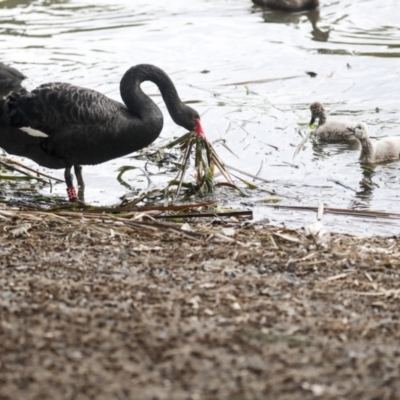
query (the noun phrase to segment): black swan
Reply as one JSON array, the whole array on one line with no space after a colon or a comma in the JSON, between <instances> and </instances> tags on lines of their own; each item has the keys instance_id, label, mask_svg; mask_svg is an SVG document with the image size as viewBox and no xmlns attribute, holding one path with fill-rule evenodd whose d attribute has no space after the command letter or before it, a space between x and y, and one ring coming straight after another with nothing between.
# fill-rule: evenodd
<instances>
[{"instance_id":1,"label":"black swan","mask_svg":"<svg viewBox=\"0 0 400 400\"><path fill-rule=\"evenodd\" d=\"M367 125L363 123L357 123L356 125L348 128L349 134L354 136L361 144L360 161L367 163L376 163L386 161L398 160L400 157L400 136L387 137L378 141L372 142L369 137Z\"/></svg>"},{"instance_id":2,"label":"black swan","mask_svg":"<svg viewBox=\"0 0 400 400\"><path fill-rule=\"evenodd\" d=\"M140 88L140 84L145 81L150 81L156 84L160 90L170 115L175 123L204 137L203 131L198 112L181 102L175 86L164 71L154 65L142 64L130 68L124 75L120 83L121 97L126 105L113 100L96 91L64 83L50 83L44 84L30 92L23 91L10 93L0 104L0 147L12 154L28 157L43 166L56 169L64 168L68 196L71 201L77 200L77 196L71 172L73 166L80 187L84 186L80 165L94 165L132 153L149 145L160 135L163 125L163 116L161 110ZM30 136L35 134L42 133L42 137ZM14 131L15 141L11 140Z\"/></svg>"},{"instance_id":3,"label":"black swan","mask_svg":"<svg viewBox=\"0 0 400 400\"><path fill-rule=\"evenodd\" d=\"M311 117L310 124L313 124L318 119L318 125L315 130L314 134L316 138L322 141L328 142L343 141L355 141L354 136L350 136L349 133L348 128L353 126L358 122L346 120L327 120L326 114L325 110L323 106L320 102L315 102L310 105Z\"/></svg>"},{"instance_id":4,"label":"black swan","mask_svg":"<svg viewBox=\"0 0 400 400\"><path fill-rule=\"evenodd\" d=\"M260 6L267 7L271 9L296 12L297 11L308 10L313 9L319 6L319 0L252 0L255 4Z\"/></svg>"},{"instance_id":5,"label":"black swan","mask_svg":"<svg viewBox=\"0 0 400 400\"><path fill-rule=\"evenodd\" d=\"M0 90L2 90L14 88L20 85L22 80L26 78L24 75L14 68L8 66L2 63L0 63Z\"/></svg>"}]
</instances>

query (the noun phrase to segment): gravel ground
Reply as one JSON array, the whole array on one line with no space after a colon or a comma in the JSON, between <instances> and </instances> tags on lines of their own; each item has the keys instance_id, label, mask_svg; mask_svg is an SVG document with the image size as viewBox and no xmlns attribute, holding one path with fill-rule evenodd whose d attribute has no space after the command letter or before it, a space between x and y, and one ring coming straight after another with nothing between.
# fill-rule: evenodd
<instances>
[{"instance_id":1,"label":"gravel ground","mask_svg":"<svg viewBox=\"0 0 400 400\"><path fill-rule=\"evenodd\" d=\"M158 399L220 399L243 400L280 399L398 399L400 391L399 308L400 238L363 238L333 234L324 245L319 245L299 232L247 223L228 222L205 225L191 225L197 234L180 230L181 224L157 226L132 225L68 215L50 216L40 213L21 213L2 209L0 220L0 399Z\"/></svg>"}]
</instances>

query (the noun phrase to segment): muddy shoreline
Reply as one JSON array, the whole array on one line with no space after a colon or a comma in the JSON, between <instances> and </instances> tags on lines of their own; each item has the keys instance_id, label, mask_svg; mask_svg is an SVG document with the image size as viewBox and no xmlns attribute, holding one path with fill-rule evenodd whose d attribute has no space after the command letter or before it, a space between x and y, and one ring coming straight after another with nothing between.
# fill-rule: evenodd
<instances>
[{"instance_id":1,"label":"muddy shoreline","mask_svg":"<svg viewBox=\"0 0 400 400\"><path fill-rule=\"evenodd\" d=\"M116 223L105 226L104 221L24 213L4 210L0 222L0 311L0 399L269 399L273 397L281 399L395 399L400 390L399 303L400 237L361 237L333 234L325 245L318 246L302 232L244 222L220 221L201 225L190 222L193 232L137 226L126 227Z\"/></svg>"}]
</instances>

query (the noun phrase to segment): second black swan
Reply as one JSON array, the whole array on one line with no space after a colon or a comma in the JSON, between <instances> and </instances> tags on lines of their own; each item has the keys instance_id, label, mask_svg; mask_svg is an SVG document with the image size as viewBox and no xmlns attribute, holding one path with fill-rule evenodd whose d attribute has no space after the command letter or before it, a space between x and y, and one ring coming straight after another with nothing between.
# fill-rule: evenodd
<instances>
[{"instance_id":1,"label":"second black swan","mask_svg":"<svg viewBox=\"0 0 400 400\"><path fill-rule=\"evenodd\" d=\"M251 0L257 5L267 7L271 9L279 10L297 12L295 11L310 10L319 7L319 0Z\"/></svg>"},{"instance_id":2,"label":"second black swan","mask_svg":"<svg viewBox=\"0 0 400 400\"><path fill-rule=\"evenodd\" d=\"M20 85L22 80L26 78L23 74L16 69L12 67L6 65L0 62L0 90L4 90L8 89L15 88Z\"/></svg>"},{"instance_id":3,"label":"second black swan","mask_svg":"<svg viewBox=\"0 0 400 400\"><path fill-rule=\"evenodd\" d=\"M198 112L182 102L172 81L163 70L153 65L141 64L130 68L124 75L120 83L120 92L125 105L109 98L96 91L66 83L46 83L31 91L12 92L0 103L0 146L9 153L30 158L40 165L52 168L64 168L68 195L71 202L77 199L70 168L74 167L78 183L82 188L84 184L81 173L81 165L94 165L127 155L148 146L160 135L163 125L163 116L161 110L140 88L140 84L145 81L151 81L158 86L170 115L176 124L203 137L204 135ZM42 137L29 135L34 133L41 133ZM14 131L15 141L11 140Z\"/></svg>"}]
</instances>

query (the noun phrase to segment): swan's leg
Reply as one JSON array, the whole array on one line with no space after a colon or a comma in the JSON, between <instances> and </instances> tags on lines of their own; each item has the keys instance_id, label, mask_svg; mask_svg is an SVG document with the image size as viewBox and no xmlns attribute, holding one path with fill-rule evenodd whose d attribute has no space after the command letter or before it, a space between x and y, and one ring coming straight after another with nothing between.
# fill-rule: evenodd
<instances>
[{"instance_id":1,"label":"swan's leg","mask_svg":"<svg viewBox=\"0 0 400 400\"><path fill-rule=\"evenodd\" d=\"M73 178L71 172L71 167L66 167L65 170L64 174L66 185L67 183L67 188L72 187L73 187Z\"/></svg>"},{"instance_id":2,"label":"swan's leg","mask_svg":"<svg viewBox=\"0 0 400 400\"><path fill-rule=\"evenodd\" d=\"M84 188L85 186L82 174L82 167L79 165L74 165L74 169L76 178L78 183L78 196L79 200L83 202L84 200Z\"/></svg>"},{"instance_id":3,"label":"swan's leg","mask_svg":"<svg viewBox=\"0 0 400 400\"><path fill-rule=\"evenodd\" d=\"M83 179L82 172L82 167L79 165L74 165L74 170L76 178L78 183L78 187L82 188L86 187L85 186Z\"/></svg>"},{"instance_id":4,"label":"swan's leg","mask_svg":"<svg viewBox=\"0 0 400 400\"><path fill-rule=\"evenodd\" d=\"M71 167L69 167L65 169L64 175L67 186L67 192L69 200L70 201L72 202L77 200L77 195L75 187L73 185L73 178L71 172Z\"/></svg>"}]
</instances>

